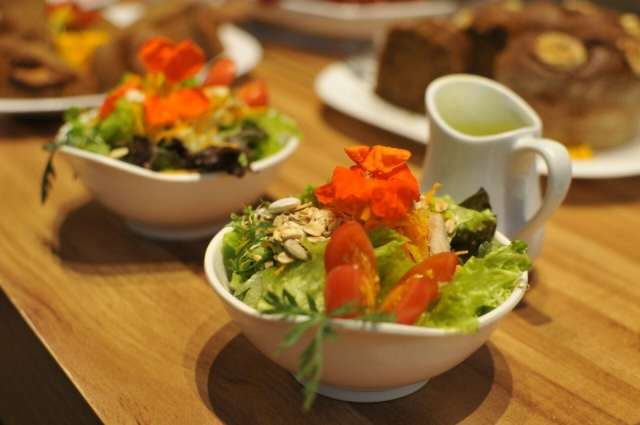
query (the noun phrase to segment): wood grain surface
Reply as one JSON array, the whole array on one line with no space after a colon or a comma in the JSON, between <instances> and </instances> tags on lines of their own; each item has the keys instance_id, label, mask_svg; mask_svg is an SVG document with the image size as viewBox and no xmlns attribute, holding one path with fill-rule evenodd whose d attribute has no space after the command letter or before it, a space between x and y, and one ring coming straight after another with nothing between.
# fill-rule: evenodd
<instances>
[{"instance_id":1,"label":"wood grain surface","mask_svg":"<svg viewBox=\"0 0 640 425\"><path fill-rule=\"evenodd\" d=\"M118 218L93 201L62 159L57 162L57 176L50 200L44 208L38 204L38 186L45 159L40 146L50 139L58 123L49 119L0 119L0 286L97 415L107 424L305 424L495 424L638 424L640 418L640 178L574 182L566 202L547 225L545 246L532 274L532 286L525 299L492 336L490 342L456 368L436 378L420 391L400 400L376 404L345 403L320 397L310 414L302 413L300 387L291 376L258 353L233 325L204 278L201 263L206 242L158 243L132 234ZM338 57L267 42L264 60L253 74L270 82L272 104L295 117L306 135L303 143L266 194L275 197L300 192L304 185L324 183L336 164L347 164L342 148L354 144L389 144L411 149L416 171L423 160L425 147L363 124L322 105L312 90L317 71Z\"/></svg>"}]
</instances>

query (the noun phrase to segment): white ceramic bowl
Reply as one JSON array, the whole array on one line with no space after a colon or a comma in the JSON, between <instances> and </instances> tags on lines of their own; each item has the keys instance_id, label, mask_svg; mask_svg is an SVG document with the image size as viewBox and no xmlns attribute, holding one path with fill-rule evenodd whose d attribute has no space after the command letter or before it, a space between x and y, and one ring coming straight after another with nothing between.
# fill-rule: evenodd
<instances>
[{"instance_id":1,"label":"white ceramic bowl","mask_svg":"<svg viewBox=\"0 0 640 425\"><path fill-rule=\"evenodd\" d=\"M293 137L278 153L251 164L251 171L240 178L221 172L201 174L193 172L177 174L155 172L122 161L69 146L62 147L61 152L69 161L75 172L97 200L118 215L123 217L133 230L146 236L160 239L179 240L199 238L212 235L227 222L229 214L254 201L261 196L281 165L297 148L299 141Z\"/></svg>"},{"instance_id":2,"label":"white ceramic bowl","mask_svg":"<svg viewBox=\"0 0 640 425\"><path fill-rule=\"evenodd\" d=\"M516 306L526 292L528 273L523 273L521 280L507 300L497 308L479 318L479 330L473 334L463 334L450 330L385 323L375 325L354 320L339 319L334 321L337 337L325 343L323 368L319 393L336 399L359 402L376 402L394 399L413 393L422 387L429 379L450 369L462 362L486 342L500 320ZM277 356L275 351L293 324L268 315L263 315L233 296L228 290L228 281L223 263L222 249L223 235L231 230L225 227L211 241L205 254L204 265L207 278L231 317L240 327L247 338L266 356L292 373L297 370L299 355L309 341L304 340ZM497 241L509 243L508 239L497 233Z\"/></svg>"}]
</instances>

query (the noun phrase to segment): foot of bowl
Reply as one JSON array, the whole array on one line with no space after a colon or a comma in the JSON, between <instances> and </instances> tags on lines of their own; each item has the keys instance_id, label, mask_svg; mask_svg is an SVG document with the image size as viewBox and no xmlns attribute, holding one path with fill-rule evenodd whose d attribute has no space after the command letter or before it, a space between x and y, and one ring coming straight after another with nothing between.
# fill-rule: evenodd
<instances>
[{"instance_id":1,"label":"foot of bowl","mask_svg":"<svg viewBox=\"0 0 640 425\"><path fill-rule=\"evenodd\" d=\"M133 231L140 235L151 239L169 241L185 241L203 239L209 238L219 231L224 225L224 223L215 223L202 226L180 228L155 226L132 221L126 221L127 226Z\"/></svg>"},{"instance_id":2,"label":"foot of bowl","mask_svg":"<svg viewBox=\"0 0 640 425\"><path fill-rule=\"evenodd\" d=\"M369 403L389 401L407 396L421 389L429 380L425 380L417 383L404 386L390 388L378 390L371 390L353 389L320 384L317 391L318 394L331 398L343 401L362 403Z\"/></svg>"}]
</instances>

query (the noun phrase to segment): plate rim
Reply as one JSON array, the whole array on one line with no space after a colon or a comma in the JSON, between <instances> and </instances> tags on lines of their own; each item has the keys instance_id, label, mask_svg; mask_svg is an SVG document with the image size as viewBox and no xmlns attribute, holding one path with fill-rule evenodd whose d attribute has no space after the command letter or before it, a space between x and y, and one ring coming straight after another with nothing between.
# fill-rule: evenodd
<instances>
[{"instance_id":1,"label":"plate rim","mask_svg":"<svg viewBox=\"0 0 640 425\"><path fill-rule=\"evenodd\" d=\"M421 144L428 145L428 117L416 114L394 105L375 95L368 81L358 78L353 72L346 61L337 61L329 64L319 72L315 79L314 86L316 93L325 104L347 115L371 125ZM372 108L363 108L361 113L352 113L353 106L341 101L341 96L334 96L330 94L331 90L327 88L334 78L343 78L345 71L352 75L351 83L361 84L369 87L368 94L373 96L392 110L402 111L416 116L408 119L423 119L427 127L427 135L424 139L411 130L400 131L381 122L377 116L370 115ZM604 179L632 177L640 175L640 158L629 160L629 162L620 166L603 169L598 166L598 157L583 161L572 160L572 177L582 179ZM546 175L546 168L542 161L538 161L537 166L540 173ZM635 139L627 143L640 144L640 135ZM623 156L625 152L618 154ZM363 102L367 102L366 98Z\"/></svg>"},{"instance_id":2,"label":"plate rim","mask_svg":"<svg viewBox=\"0 0 640 425\"><path fill-rule=\"evenodd\" d=\"M56 113L63 112L72 107L87 108L99 106L107 93L91 93L79 95L38 98L31 98L27 97L19 98L7 98L0 97L0 115L23 115L45 113ZM245 30L231 23L222 23L219 28L219 36L223 45L225 36L241 40L243 44L252 46L251 53L251 60L247 60L247 66L238 69L238 76L245 75L253 70L261 60L263 56L263 49L258 39ZM234 56L228 53L225 48L224 55Z\"/></svg>"},{"instance_id":3,"label":"plate rim","mask_svg":"<svg viewBox=\"0 0 640 425\"><path fill-rule=\"evenodd\" d=\"M325 0L286 0L269 7L276 7L283 11L311 17L327 19L344 22L370 21L374 20L387 21L397 19L415 18L436 13L446 13L455 11L457 7L457 2L453 0L433 0L424 2L414 1L406 1L390 3L357 4L337 3Z\"/></svg>"}]
</instances>

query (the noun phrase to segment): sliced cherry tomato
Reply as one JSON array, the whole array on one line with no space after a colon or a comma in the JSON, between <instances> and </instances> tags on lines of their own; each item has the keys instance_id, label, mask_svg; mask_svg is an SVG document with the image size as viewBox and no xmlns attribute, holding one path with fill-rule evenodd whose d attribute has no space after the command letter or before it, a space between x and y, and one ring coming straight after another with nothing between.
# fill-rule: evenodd
<instances>
[{"instance_id":1,"label":"sliced cherry tomato","mask_svg":"<svg viewBox=\"0 0 640 425\"><path fill-rule=\"evenodd\" d=\"M229 86L234 81L236 74L236 64L230 59L224 58L215 62L210 68L205 79L204 85L207 86L211 85L218 86Z\"/></svg>"},{"instance_id":2,"label":"sliced cherry tomato","mask_svg":"<svg viewBox=\"0 0 640 425\"><path fill-rule=\"evenodd\" d=\"M353 305L354 310L339 317L354 317L358 313L357 309L363 305L363 296L362 287L367 277L357 265L353 264L346 264L333 268L327 275L324 291L325 307L326 312L330 313L337 309L346 305Z\"/></svg>"},{"instance_id":3,"label":"sliced cherry tomato","mask_svg":"<svg viewBox=\"0 0 640 425\"><path fill-rule=\"evenodd\" d=\"M373 247L363 226L355 221L348 221L337 228L333 233L325 251L325 270L328 272L335 267L345 264L358 264L369 267L375 270L376 262Z\"/></svg>"},{"instance_id":4,"label":"sliced cherry tomato","mask_svg":"<svg viewBox=\"0 0 640 425\"><path fill-rule=\"evenodd\" d=\"M429 277L420 275L413 275L406 281L407 289L405 294L398 304L395 311L396 319L396 323L409 324L414 324L420 316L436 298L438 294L438 282Z\"/></svg>"},{"instance_id":5,"label":"sliced cherry tomato","mask_svg":"<svg viewBox=\"0 0 640 425\"><path fill-rule=\"evenodd\" d=\"M355 221L350 221L343 224L334 231L325 251L325 269L328 275L335 268L345 264L350 265L357 265L365 276L365 278L362 282L361 290L363 294L363 301L365 306L370 309L374 308L379 289L379 280L376 267L376 261L372 245L363 227Z\"/></svg>"},{"instance_id":6,"label":"sliced cherry tomato","mask_svg":"<svg viewBox=\"0 0 640 425\"><path fill-rule=\"evenodd\" d=\"M248 106L255 107L262 107L268 105L268 92L266 84L262 81L256 80L245 84L238 89L237 94Z\"/></svg>"},{"instance_id":7,"label":"sliced cherry tomato","mask_svg":"<svg viewBox=\"0 0 640 425\"><path fill-rule=\"evenodd\" d=\"M381 310L388 313L395 312L398 323L408 323L405 321L399 321L413 317L414 306L421 307L420 313L416 316L414 321L409 323L414 323L418 317L428 306L438 293L438 282L448 282L454 275L458 261L456 255L451 252L447 252L434 255L410 269L399 281L385 298L381 307ZM416 283L418 282L429 287L435 287L435 290L422 288ZM429 296L433 291L433 299ZM406 313L403 309L407 309Z\"/></svg>"}]
</instances>

